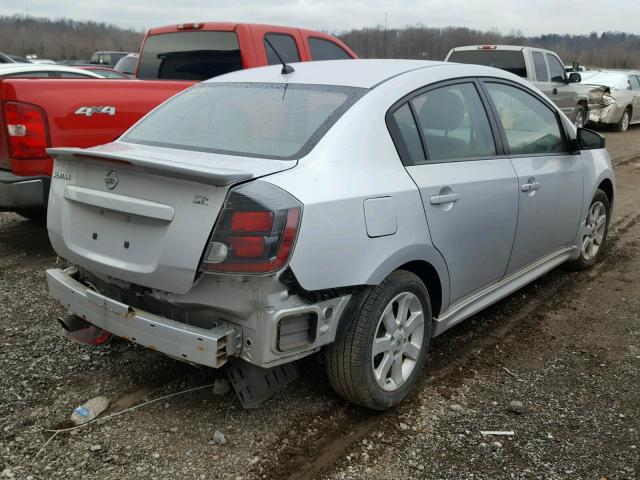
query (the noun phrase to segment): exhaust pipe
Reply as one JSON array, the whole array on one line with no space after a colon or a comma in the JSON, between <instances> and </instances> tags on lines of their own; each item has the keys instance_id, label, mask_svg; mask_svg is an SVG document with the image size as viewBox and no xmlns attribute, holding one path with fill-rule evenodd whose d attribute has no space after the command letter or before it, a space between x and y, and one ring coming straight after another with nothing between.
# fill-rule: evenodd
<instances>
[{"instance_id":1,"label":"exhaust pipe","mask_svg":"<svg viewBox=\"0 0 640 480\"><path fill-rule=\"evenodd\" d=\"M86 329L92 326L91 324L74 314L70 314L63 317L58 317L58 321L62 327L67 333L71 333Z\"/></svg>"},{"instance_id":2,"label":"exhaust pipe","mask_svg":"<svg viewBox=\"0 0 640 480\"><path fill-rule=\"evenodd\" d=\"M104 344L109 341L112 335L111 333L95 326L76 315L72 314L62 317L58 317L58 321L64 330L68 339L77 343L85 345L96 346Z\"/></svg>"}]
</instances>

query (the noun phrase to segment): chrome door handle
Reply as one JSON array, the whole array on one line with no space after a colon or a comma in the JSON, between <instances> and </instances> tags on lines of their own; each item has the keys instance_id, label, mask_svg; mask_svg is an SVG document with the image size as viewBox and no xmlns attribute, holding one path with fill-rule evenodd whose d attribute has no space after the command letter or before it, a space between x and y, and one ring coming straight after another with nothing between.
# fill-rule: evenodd
<instances>
[{"instance_id":1,"label":"chrome door handle","mask_svg":"<svg viewBox=\"0 0 640 480\"><path fill-rule=\"evenodd\" d=\"M451 193L453 194L438 195L430 197L430 204L432 205L436 205L456 202L459 198L459 194L455 193Z\"/></svg>"},{"instance_id":2,"label":"chrome door handle","mask_svg":"<svg viewBox=\"0 0 640 480\"><path fill-rule=\"evenodd\" d=\"M540 183L538 182L534 182L530 183L524 184L521 187L522 192L526 192L535 191L539 189L540 187Z\"/></svg>"}]
</instances>

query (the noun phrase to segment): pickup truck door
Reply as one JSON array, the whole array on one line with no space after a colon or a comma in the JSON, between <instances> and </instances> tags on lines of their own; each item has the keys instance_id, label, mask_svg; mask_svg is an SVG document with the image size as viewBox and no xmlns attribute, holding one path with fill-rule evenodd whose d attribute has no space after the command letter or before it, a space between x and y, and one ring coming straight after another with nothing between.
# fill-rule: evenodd
<instances>
[{"instance_id":1,"label":"pickup truck door","mask_svg":"<svg viewBox=\"0 0 640 480\"><path fill-rule=\"evenodd\" d=\"M397 108L392 115L397 128L395 136L402 137L407 148L405 153L412 157L406 169L419 189L433 245L445 259L450 277L450 303L454 304L502 278L506 271L515 233L517 214L518 185L514 170L508 158L497 155L495 134L474 81L465 80L461 83L454 83L417 93L413 99Z\"/></svg>"},{"instance_id":2,"label":"pickup truck door","mask_svg":"<svg viewBox=\"0 0 640 480\"><path fill-rule=\"evenodd\" d=\"M549 91L545 92L563 112L573 121L574 113L576 107L578 103L578 95L575 86L568 83L564 67L558 58L554 54L546 53L546 57L549 69L550 82L547 87Z\"/></svg>"},{"instance_id":3,"label":"pickup truck door","mask_svg":"<svg viewBox=\"0 0 640 480\"><path fill-rule=\"evenodd\" d=\"M578 231L582 203L583 177L581 155L569 153L559 115L541 99L517 86L497 81L486 81L485 86L502 128L502 134L518 180L518 214L516 234L507 274L521 270L544 257L572 246Z\"/></svg>"}]
</instances>

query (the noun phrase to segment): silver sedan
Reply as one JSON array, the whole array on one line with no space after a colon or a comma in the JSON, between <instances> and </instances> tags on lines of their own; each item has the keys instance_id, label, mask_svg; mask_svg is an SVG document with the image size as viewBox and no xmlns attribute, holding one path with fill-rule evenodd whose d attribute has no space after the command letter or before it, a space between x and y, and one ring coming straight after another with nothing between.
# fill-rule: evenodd
<instances>
[{"instance_id":1,"label":"silver sedan","mask_svg":"<svg viewBox=\"0 0 640 480\"><path fill-rule=\"evenodd\" d=\"M48 211L48 230L53 247L68 265L47 271L49 290L71 313L61 321L71 337L96 344L112 334L189 363L228 368L239 398L248 407L290 378L293 361L321 351L332 387L347 400L372 409L386 409L400 402L413 389L426 362L431 339L559 265L586 270L602 255L614 199L614 177L602 136L574 125L555 105L527 81L505 71L476 65L402 60L357 60L312 62L247 70L221 76L194 86L160 106L113 143L88 149L52 149L55 160Z\"/></svg>"},{"instance_id":2,"label":"silver sedan","mask_svg":"<svg viewBox=\"0 0 640 480\"><path fill-rule=\"evenodd\" d=\"M600 102L590 108L589 121L593 123L609 125L614 127L618 132L625 132L631 124L640 123L640 72L630 71L587 71L582 73L582 83L586 85L603 88L603 94Z\"/></svg>"}]
</instances>

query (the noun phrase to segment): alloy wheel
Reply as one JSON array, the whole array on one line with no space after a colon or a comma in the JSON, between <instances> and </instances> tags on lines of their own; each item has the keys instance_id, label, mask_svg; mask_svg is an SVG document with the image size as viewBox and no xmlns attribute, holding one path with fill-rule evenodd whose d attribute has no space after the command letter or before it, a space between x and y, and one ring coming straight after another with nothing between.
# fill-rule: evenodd
<instances>
[{"instance_id":1,"label":"alloy wheel","mask_svg":"<svg viewBox=\"0 0 640 480\"><path fill-rule=\"evenodd\" d=\"M607 213L605 205L601 202L597 201L592 204L589 210L586 221L586 230L587 232L583 239L582 248L582 255L585 260L589 260L597 255L601 247L605 234L607 222Z\"/></svg>"},{"instance_id":2,"label":"alloy wheel","mask_svg":"<svg viewBox=\"0 0 640 480\"><path fill-rule=\"evenodd\" d=\"M621 123L621 127L622 131L627 131L629 127L630 121L630 117L628 111L624 111Z\"/></svg>"},{"instance_id":3,"label":"alloy wheel","mask_svg":"<svg viewBox=\"0 0 640 480\"><path fill-rule=\"evenodd\" d=\"M388 303L378 321L372 348L372 365L374 377L379 387L386 391L394 391L402 387L410 377L414 370L421 353L425 329L423 308L419 299L414 293L404 292L399 294Z\"/></svg>"}]
</instances>

